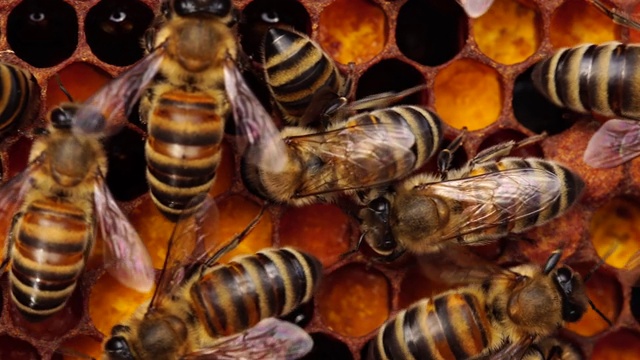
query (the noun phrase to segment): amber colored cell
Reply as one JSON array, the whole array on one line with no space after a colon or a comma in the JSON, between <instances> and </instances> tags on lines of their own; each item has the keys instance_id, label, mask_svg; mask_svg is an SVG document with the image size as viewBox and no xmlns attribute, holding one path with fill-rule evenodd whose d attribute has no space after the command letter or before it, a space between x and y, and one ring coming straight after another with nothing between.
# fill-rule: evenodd
<instances>
[{"instance_id":1,"label":"amber colored cell","mask_svg":"<svg viewBox=\"0 0 640 360\"><path fill-rule=\"evenodd\" d=\"M414 265L405 275L400 285L399 301L398 306L402 309L406 308L412 304L422 299L434 297L452 288L453 287L444 283L436 281L425 276L422 271L420 266Z\"/></svg>"},{"instance_id":2,"label":"amber colored cell","mask_svg":"<svg viewBox=\"0 0 640 360\"><path fill-rule=\"evenodd\" d=\"M640 334L626 330L618 330L599 340L595 345L591 359L624 360L634 360L638 358L638 354L640 354Z\"/></svg>"},{"instance_id":3,"label":"amber colored cell","mask_svg":"<svg viewBox=\"0 0 640 360\"><path fill-rule=\"evenodd\" d=\"M511 0L496 0L486 14L473 21L472 25L475 39L480 50L495 61L505 64L512 64L522 62L535 52L541 42L538 36L541 25L541 20L536 10L524 5L521 1Z\"/></svg>"},{"instance_id":4,"label":"amber colored cell","mask_svg":"<svg viewBox=\"0 0 640 360\"><path fill-rule=\"evenodd\" d=\"M67 341L63 343L59 349L63 354L62 358L65 360L77 360L78 356L74 356L74 352L83 355L90 356L96 359L100 358L102 354L102 344L95 339L88 336L78 336Z\"/></svg>"},{"instance_id":5,"label":"amber colored cell","mask_svg":"<svg viewBox=\"0 0 640 360\"><path fill-rule=\"evenodd\" d=\"M382 9L372 2L365 0L338 0L325 7L320 16L319 23L319 43L334 59L341 63L346 64L350 62L363 63L375 57L384 47L387 37L386 16Z\"/></svg>"},{"instance_id":6,"label":"amber colored cell","mask_svg":"<svg viewBox=\"0 0 640 360\"><path fill-rule=\"evenodd\" d=\"M62 69L59 73L62 85L67 89L74 101L81 102L86 100L111 79L109 75L95 67L84 63L74 63ZM63 102L69 102L67 97L60 88L56 76L52 76L48 81L46 96L46 108L49 110Z\"/></svg>"},{"instance_id":7,"label":"amber colored cell","mask_svg":"<svg viewBox=\"0 0 640 360\"><path fill-rule=\"evenodd\" d=\"M235 168L234 161L233 152L230 145L225 141L223 141L222 146L222 156L221 161L216 172L216 179L213 186L210 191L211 196L216 196L221 194L230 189L232 183L234 170Z\"/></svg>"},{"instance_id":8,"label":"amber colored cell","mask_svg":"<svg viewBox=\"0 0 640 360\"><path fill-rule=\"evenodd\" d=\"M619 268L625 267L629 261L640 249L640 207L637 202L631 199L623 198L614 198L596 211L591 220L590 226L591 240L599 256L603 258L606 254L611 253L605 261L612 266Z\"/></svg>"},{"instance_id":9,"label":"amber colored cell","mask_svg":"<svg viewBox=\"0 0 640 360\"><path fill-rule=\"evenodd\" d=\"M110 334L112 326L121 323L130 317L140 305L149 300L153 294L153 290L146 293L141 293L124 286L107 273L105 273L92 288L89 301L89 314L94 324L99 331L106 335Z\"/></svg>"},{"instance_id":10,"label":"amber colored cell","mask_svg":"<svg viewBox=\"0 0 640 360\"><path fill-rule=\"evenodd\" d=\"M560 6L555 12L551 20L550 37L552 45L556 48L575 46L584 43L601 43L617 39L617 26L611 19L601 12L587 1L579 0L569 0Z\"/></svg>"},{"instance_id":11,"label":"amber colored cell","mask_svg":"<svg viewBox=\"0 0 640 360\"><path fill-rule=\"evenodd\" d=\"M586 284L587 291L587 295L597 308L613 323L615 323L620 313L622 302L622 290L618 281L614 278L597 271L589 280ZM588 308L581 320L575 323L566 323L565 327L578 334L586 337L595 335L607 330L610 325L603 319L592 309ZM582 275L587 273L593 267L593 263L591 267L583 266L578 266L572 267Z\"/></svg>"},{"instance_id":12,"label":"amber colored cell","mask_svg":"<svg viewBox=\"0 0 640 360\"><path fill-rule=\"evenodd\" d=\"M7 177L4 179L5 181L15 176L26 168L33 140L26 137L20 137L16 142L12 144L8 151L10 155L8 159L8 168Z\"/></svg>"},{"instance_id":13,"label":"amber colored cell","mask_svg":"<svg viewBox=\"0 0 640 360\"><path fill-rule=\"evenodd\" d=\"M0 359L5 360L35 360L40 358L36 349L32 346L26 342L6 335L1 337L0 338Z\"/></svg>"},{"instance_id":14,"label":"amber colored cell","mask_svg":"<svg viewBox=\"0 0 640 360\"><path fill-rule=\"evenodd\" d=\"M282 217L279 230L281 246L292 246L309 252L317 256L325 267L329 266L338 261L340 256L349 250L349 240L351 232L348 217L337 206L316 204L299 208L289 208Z\"/></svg>"},{"instance_id":15,"label":"amber colored cell","mask_svg":"<svg viewBox=\"0 0 640 360\"><path fill-rule=\"evenodd\" d=\"M388 318L390 307L390 284L383 274L373 269L369 269L363 265L352 264L343 267L332 273L323 280L317 294L316 299L321 320L331 330L343 335L351 337L357 337L366 335L377 329Z\"/></svg>"},{"instance_id":16,"label":"amber colored cell","mask_svg":"<svg viewBox=\"0 0 640 360\"><path fill-rule=\"evenodd\" d=\"M466 126L471 131L486 127L498 119L502 106L502 91L498 73L492 68L469 59L461 59L453 62L436 75L434 91L435 95L435 105L436 111L446 123L453 127L460 129Z\"/></svg>"},{"instance_id":17,"label":"amber colored cell","mask_svg":"<svg viewBox=\"0 0 640 360\"><path fill-rule=\"evenodd\" d=\"M159 211L149 196L145 196L141 202L132 211L129 215L129 219L145 244L151 256L153 264L156 269L162 268L165 258L167 245L175 226L175 224L164 217Z\"/></svg>"}]
</instances>

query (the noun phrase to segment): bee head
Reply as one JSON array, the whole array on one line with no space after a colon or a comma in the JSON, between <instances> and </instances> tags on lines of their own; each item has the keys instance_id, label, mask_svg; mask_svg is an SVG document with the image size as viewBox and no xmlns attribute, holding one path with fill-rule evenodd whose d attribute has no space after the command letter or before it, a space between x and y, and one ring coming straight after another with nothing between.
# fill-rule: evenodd
<instances>
[{"instance_id":1,"label":"bee head","mask_svg":"<svg viewBox=\"0 0 640 360\"><path fill-rule=\"evenodd\" d=\"M105 348L104 348L107 359L112 360L134 360L134 357L128 342L123 334L131 332L129 326L117 325L113 327L111 333L111 337L105 344Z\"/></svg>"},{"instance_id":2,"label":"bee head","mask_svg":"<svg viewBox=\"0 0 640 360\"><path fill-rule=\"evenodd\" d=\"M586 295L585 287L581 277L568 267L566 266L561 266L552 272L554 283L562 298L562 316L564 321L571 322L576 322L580 320L588 308L589 300Z\"/></svg>"},{"instance_id":3,"label":"bee head","mask_svg":"<svg viewBox=\"0 0 640 360\"><path fill-rule=\"evenodd\" d=\"M382 256L390 256L399 247L393 236L389 223L390 210L391 206L390 201L386 198L381 196L373 200L362 210L360 215L363 221L363 235L366 241L375 252Z\"/></svg>"},{"instance_id":4,"label":"bee head","mask_svg":"<svg viewBox=\"0 0 640 360\"><path fill-rule=\"evenodd\" d=\"M231 14L232 10L232 5L231 0L173 0L173 12L179 16L188 16L192 15L199 16L213 16L223 18Z\"/></svg>"}]
</instances>

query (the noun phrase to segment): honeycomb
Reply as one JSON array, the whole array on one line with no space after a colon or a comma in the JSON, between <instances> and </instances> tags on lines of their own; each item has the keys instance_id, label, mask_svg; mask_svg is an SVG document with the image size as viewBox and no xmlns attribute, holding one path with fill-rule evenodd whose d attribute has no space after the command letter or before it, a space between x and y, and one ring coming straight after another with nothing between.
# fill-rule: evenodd
<instances>
[{"instance_id":1,"label":"honeycomb","mask_svg":"<svg viewBox=\"0 0 640 360\"><path fill-rule=\"evenodd\" d=\"M617 25L584 0L496 0L489 12L476 20L468 19L454 0L300 0L239 0L235 2L247 21L239 25L243 48L250 58L257 59L263 27L258 20L272 16L317 40L346 72L346 63L355 62L355 97L427 84L425 91L406 98L404 102L423 104L439 112L445 123L445 137L450 142L466 125L470 134L453 162L459 166L482 149L509 139L518 140L545 130L551 135L540 143L521 150L520 156L541 156L562 162L584 178L587 186L580 203L566 215L526 234L534 243L501 241L480 249L484 257L505 265L525 261L543 263L550 252L563 245L565 262L584 274L594 267L605 254L615 249L586 285L594 304L615 324L611 328L590 309L582 320L560 331L559 336L578 347L587 359L635 359L640 351L640 291L638 271L624 268L631 255L640 248L640 158L614 169L594 170L582 163L582 153L599 123L590 117L572 114L553 107L534 91L529 77L531 66L559 47L612 40L633 41L640 35ZM17 128L3 137L0 154L4 182L25 168L35 129L46 125L46 111L66 98L57 85L55 73L77 102L83 100L142 56L138 39L159 9L159 0L0 0L0 60L29 70L37 81L39 97L32 100L38 115L22 121ZM377 328L389 317L418 299L442 292L447 286L426 279L415 260L409 257L388 266L371 261L367 249L344 259L339 256L351 248L359 236L358 224L347 211L334 205L319 204L300 208L272 206L243 244L225 259L241 253L252 253L263 247L292 245L317 255L325 266L325 278L314 300L286 318L309 330L317 346L306 359L360 359ZM101 341L113 325L126 317L151 294L141 294L124 288L100 268L101 245L99 241L88 267L68 305L57 314L41 323L29 323L11 306L6 275L0 280L0 359L70 359L82 354L99 358ZM173 226L158 213L148 197L144 174L144 127L133 115L128 126L105 142L109 157L108 185L148 245L156 268L161 268L167 237ZM215 231L223 240L240 231L258 212L262 202L246 191L238 174L239 157L227 142L219 175L212 194L217 196L220 219ZM268 106L259 76L248 79ZM8 228L9 219L1 219L1 232ZM619 0L618 6L629 9L631 2ZM428 164L423 170L434 170L434 164Z\"/></svg>"}]
</instances>

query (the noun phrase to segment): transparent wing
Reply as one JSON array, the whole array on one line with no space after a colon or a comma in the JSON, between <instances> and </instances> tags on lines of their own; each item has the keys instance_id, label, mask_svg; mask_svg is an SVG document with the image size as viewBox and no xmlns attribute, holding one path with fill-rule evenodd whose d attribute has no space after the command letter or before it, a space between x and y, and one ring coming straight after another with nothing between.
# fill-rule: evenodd
<instances>
[{"instance_id":1,"label":"transparent wing","mask_svg":"<svg viewBox=\"0 0 640 360\"><path fill-rule=\"evenodd\" d=\"M527 350L533 343L533 337L522 337L516 340L516 341L504 344L500 349L493 353L485 356L473 358L473 360L491 360L514 359L521 359Z\"/></svg>"},{"instance_id":2,"label":"transparent wing","mask_svg":"<svg viewBox=\"0 0 640 360\"><path fill-rule=\"evenodd\" d=\"M481 16L487 12L491 6L494 0L456 0L462 7L468 16L472 18L477 18Z\"/></svg>"},{"instance_id":3,"label":"transparent wing","mask_svg":"<svg viewBox=\"0 0 640 360\"><path fill-rule=\"evenodd\" d=\"M585 163L594 168L611 168L622 164L640 155L640 122L632 120L611 119L603 124L592 137L588 144L583 157Z\"/></svg>"},{"instance_id":4,"label":"transparent wing","mask_svg":"<svg viewBox=\"0 0 640 360\"><path fill-rule=\"evenodd\" d=\"M640 250L638 250L630 257L626 264L624 268L630 271L632 271L640 267Z\"/></svg>"},{"instance_id":5,"label":"transparent wing","mask_svg":"<svg viewBox=\"0 0 640 360\"><path fill-rule=\"evenodd\" d=\"M616 7L612 4L603 2L599 0L590 0L591 3L599 10L609 17L616 23L636 30L640 30L640 23L631 18L630 13ZM628 4L635 4L633 1Z\"/></svg>"},{"instance_id":6,"label":"transparent wing","mask_svg":"<svg viewBox=\"0 0 640 360\"><path fill-rule=\"evenodd\" d=\"M310 352L313 347L313 340L303 329L294 324L273 318L268 318L261 321L257 325L243 333L223 339L211 347L186 355L181 359L198 360L206 359L213 360L293 360L298 359Z\"/></svg>"},{"instance_id":7,"label":"transparent wing","mask_svg":"<svg viewBox=\"0 0 640 360\"><path fill-rule=\"evenodd\" d=\"M110 193L103 175L99 174L96 179L94 189L95 215L105 245L104 258L104 266L111 275L125 286L141 292L147 292L153 287L155 278L154 270L150 256L144 244L128 219L122 212Z\"/></svg>"},{"instance_id":8,"label":"transparent wing","mask_svg":"<svg viewBox=\"0 0 640 360\"><path fill-rule=\"evenodd\" d=\"M225 64L224 71L225 87L232 109L234 119L238 133L237 140L240 153L244 153L247 146L250 150L245 155L248 161L261 167L268 171L278 172L283 170L285 165L286 149L275 124L270 116L250 89L232 60L228 59Z\"/></svg>"},{"instance_id":9,"label":"transparent wing","mask_svg":"<svg viewBox=\"0 0 640 360\"><path fill-rule=\"evenodd\" d=\"M440 241L447 241L457 237L504 225L504 223L518 220L543 211L557 200L561 192L561 181L556 174L543 169L527 168L494 172L473 177L431 184L426 184L416 189L423 195L448 199L459 205L462 211L450 221L441 231Z\"/></svg>"},{"instance_id":10,"label":"transparent wing","mask_svg":"<svg viewBox=\"0 0 640 360\"><path fill-rule=\"evenodd\" d=\"M194 197L186 207L191 209L193 204L200 204L194 213L183 213L178 220L169 240L165 260L158 284L149 307L154 308L166 296L174 292L177 287L181 286L184 280L189 278L195 270L203 264L203 260L209 252L213 250L219 245L215 240L212 230L217 227L219 216L217 207L214 200L210 195L205 193ZM203 225L206 220L207 226Z\"/></svg>"},{"instance_id":11,"label":"transparent wing","mask_svg":"<svg viewBox=\"0 0 640 360\"><path fill-rule=\"evenodd\" d=\"M82 105L74 116L73 130L85 133L103 133L109 135L115 133L127 122L126 118L148 84L158 72L164 53L164 47L160 47L155 51L149 54L129 69L105 85L86 101Z\"/></svg>"},{"instance_id":12,"label":"transparent wing","mask_svg":"<svg viewBox=\"0 0 640 360\"><path fill-rule=\"evenodd\" d=\"M288 146L317 157L323 165L320 174L314 173L305 180L297 196L308 196L330 191L341 191L374 186L389 182L408 174L412 170L416 160L412 148L415 142L415 138L408 126L394 123L381 123L349 126L315 134L292 137L285 139ZM336 175L323 176L321 172L330 172ZM398 172L398 169L406 169L406 172Z\"/></svg>"}]
</instances>

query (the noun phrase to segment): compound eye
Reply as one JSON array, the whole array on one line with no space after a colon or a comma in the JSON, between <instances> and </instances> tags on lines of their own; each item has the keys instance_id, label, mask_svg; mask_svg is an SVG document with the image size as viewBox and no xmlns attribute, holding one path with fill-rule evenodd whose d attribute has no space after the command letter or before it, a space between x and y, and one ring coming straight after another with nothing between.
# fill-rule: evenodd
<instances>
[{"instance_id":1,"label":"compound eye","mask_svg":"<svg viewBox=\"0 0 640 360\"><path fill-rule=\"evenodd\" d=\"M220 16L225 16L230 12L231 8L231 1L229 0L218 0L213 2L212 7L213 13Z\"/></svg>"},{"instance_id":2,"label":"compound eye","mask_svg":"<svg viewBox=\"0 0 640 360\"><path fill-rule=\"evenodd\" d=\"M389 209L389 203L387 199L380 197L375 199L369 203L368 208L376 213L380 214L384 214L388 213Z\"/></svg>"},{"instance_id":3,"label":"compound eye","mask_svg":"<svg viewBox=\"0 0 640 360\"><path fill-rule=\"evenodd\" d=\"M55 128L67 128L71 127L71 117L68 112L60 108L55 108L51 113L50 119Z\"/></svg>"},{"instance_id":4,"label":"compound eye","mask_svg":"<svg viewBox=\"0 0 640 360\"><path fill-rule=\"evenodd\" d=\"M108 340L105 346L105 351L107 352L110 359L119 360L126 360L133 359L126 341L123 337L119 336L115 336Z\"/></svg>"}]
</instances>

